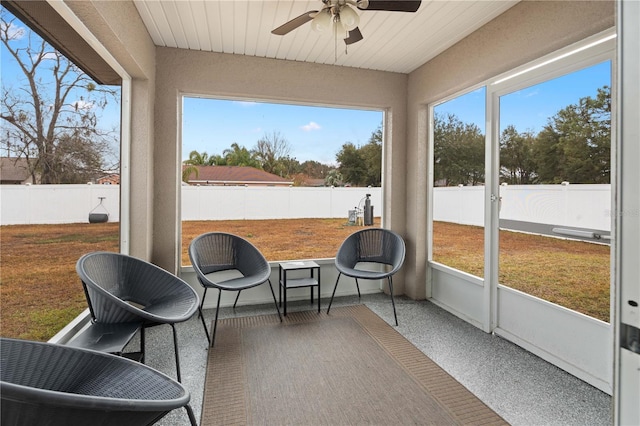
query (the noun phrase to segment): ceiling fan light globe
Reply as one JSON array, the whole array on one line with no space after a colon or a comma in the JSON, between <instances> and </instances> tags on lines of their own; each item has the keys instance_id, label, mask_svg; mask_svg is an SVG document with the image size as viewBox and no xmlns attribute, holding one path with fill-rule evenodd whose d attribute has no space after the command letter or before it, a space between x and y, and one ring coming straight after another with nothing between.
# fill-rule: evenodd
<instances>
[{"instance_id":1,"label":"ceiling fan light globe","mask_svg":"<svg viewBox=\"0 0 640 426\"><path fill-rule=\"evenodd\" d=\"M340 10L339 14L341 23L346 31L350 31L358 27L359 23L359 17L357 13L348 5L344 5Z\"/></svg>"},{"instance_id":2,"label":"ceiling fan light globe","mask_svg":"<svg viewBox=\"0 0 640 426\"><path fill-rule=\"evenodd\" d=\"M311 28L315 31L321 33L327 33L330 28L331 28L332 20L331 14L324 10L318 12L311 22Z\"/></svg>"}]
</instances>

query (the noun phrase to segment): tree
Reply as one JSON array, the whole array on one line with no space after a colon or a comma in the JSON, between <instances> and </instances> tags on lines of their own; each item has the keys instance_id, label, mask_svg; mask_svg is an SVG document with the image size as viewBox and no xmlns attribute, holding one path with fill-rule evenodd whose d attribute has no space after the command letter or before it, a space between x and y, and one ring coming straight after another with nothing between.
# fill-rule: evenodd
<instances>
[{"instance_id":1,"label":"tree","mask_svg":"<svg viewBox=\"0 0 640 426\"><path fill-rule=\"evenodd\" d=\"M532 184L536 182L537 175L536 168L536 162L534 156L534 147L536 140L531 132L519 133L513 125L509 125L502 133L500 140L500 173L501 181L511 184Z\"/></svg>"},{"instance_id":2,"label":"tree","mask_svg":"<svg viewBox=\"0 0 640 426\"><path fill-rule=\"evenodd\" d=\"M534 155L537 166L538 182L542 184L556 184L561 183L563 179L558 172L564 162L564 153L559 141L559 135L553 129L549 122L537 136L534 148Z\"/></svg>"},{"instance_id":3,"label":"tree","mask_svg":"<svg viewBox=\"0 0 640 426\"><path fill-rule=\"evenodd\" d=\"M32 176L39 175L42 184L84 182L99 177L105 168L116 168L117 164L106 165L107 156L114 154L111 146L118 140L115 131L99 129L97 112L104 109L108 101L116 98L117 92L113 89L98 85L66 58L30 31L19 26L18 21L2 7L0 23L0 38L2 45L18 66L21 78L19 87L3 87L0 118L1 132L7 137L2 141L4 149L13 156L26 158Z\"/></svg>"},{"instance_id":4,"label":"tree","mask_svg":"<svg viewBox=\"0 0 640 426\"><path fill-rule=\"evenodd\" d=\"M599 89L595 98L589 97L581 98L577 104L572 104L561 110L554 116L550 118L548 123L539 134L536 149L536 155L541 183L558 183L565 181L576 183L610 183L611 153L611 100L610 89L607 85Z\"/></svg>"},{"instance_id":5,"label":"tree","mask_svg":"<svg viewBox=\"0 0 640 426\"><path fill-rule=\"evenodd\" d=\"M197 166L213 165L214 158L209 156L205 150L201 153L196 150L194 150L189 153L189 158L183 162L185 164Z\"/></svg>"},{"instance_id":6,"label":"tree","mask_svg":"<svg viewBox=\"0 0 640 426\"><path fill-rule=\"evenodd\" d=\"M464 123L453 114L449 114L445 117L436 114L434 122L434 181L438 186L477 185L484 182L484 136L476 124Z\"/></svg>"},{"instance_id":7,"label":"tree","mask_svg":"<svg viewBox=\"0 0 640 426\"><path fill-rule=\"evenodd\" d=\"M373 132L367 144L360 148L360 153L365 165L364 185L369 186L380 186L382 177L382 127L380 126L377 130Z\"/></svg>"},{"instance_id":8,"label":"tree","mask_svg":"<svg viewBox=\"0 0 640 426\"><path fill-rule=\"evenodd\" d=\"M231 147L223 151L223 155L226 161L226 164L230 166L246 166L250 167L261 168L260 162L252 152L234 142Z\"/></svg>"},{"instance_id":9,"label":"tree","mask_svg":"<svg viewBox=\"0 0 640 426\"><path fill-rule=\"evenodd\" d=\"M293 157L288 156L284 157L281 157L278 161L276 169L274 174L287 178L300 174L301 167L299 161Z\"/></svg>"},{"instance_id":10,"label":"tree","mask_svg":"<svg viewBox=\"0 0 640 426\"><path fill-rule=\"evenodd\" d=\"M343 178L343 181L352 185L360 185L365 179L365 163L359 150L352 142L343 143L342 149L336 154L336 159L339 164L338 169Z\"/></svg>"},{"instance_id":11,"label":"tree","mask_svg":"<svg viewBox=\"0 0 640 426\"><path fill-rule=\"evenodd\" d=\"M341 186L343 183L343 177L340 172L336 169L331 169L328 173L325 179L325 185L328 186Z\"/></svg>"},{"instance_id":12,"label":"tree","mask_svg":"<svg viewBox=\"0 0 640 426\"><path fill-rule=\"evenodd\" d=\"M320 163L320 162L312 160L308 160L299 165L301 172L305 174L311 178L318 179L325 179L330 171L333 170L333 167L329 165Z\"/></svg>"},{"instance_id":13,"label":"tree","mask_svg":"<svg viewBox=\"0 0 640 426\"><path fill-rule=\"evenodd\" d=\"M205 165L208 161L208 154L205 152L199 153L198 151L194 150L190 152L188 159L183 161L182 176L182 182L188 182L191 175L193 174L197 180L199 176L199 170L198 166Z\"/></svg>"},{"instance_id":14,"label":"tree","mask_svg":"<svg viewBox=\"0 0 640 426\"><path fill-rule=\"evenodd\" d=\"M263 170L284 177L290 174L296 173L296 171L290 171L289 167L291 164L289 156L291 148L287 140L278 133L274 131L271 135L265 135L257 141L256 145L253 149L254 156L259 162Z\"/></svg>"},{"instance_id":15,"label":"tree","mask_svg":"<svg viewBox=\"0 0 640 426\"><path fill-rule=\"evenodd\" d=\"M380 186L382 174L382 126L379 126L371 135L367 144L359 148L349 142L343 144L342 149L336 154L336 159L339 164L338 170L342 180L346 183L357 186ZM330 185L336 186L332 182Z\"/></svg>"}]
</instances>

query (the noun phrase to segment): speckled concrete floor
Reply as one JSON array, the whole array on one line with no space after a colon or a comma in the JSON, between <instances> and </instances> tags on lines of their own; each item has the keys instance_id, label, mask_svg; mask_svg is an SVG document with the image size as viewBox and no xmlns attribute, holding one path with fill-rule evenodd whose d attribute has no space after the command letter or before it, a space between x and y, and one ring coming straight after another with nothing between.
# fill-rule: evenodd
<instances>
[{"instance_id":1,"label":"speckled concrete floor","mask_svg":"<svg viewBox=\"0 0 640 426\"><path fill-rule=\"evenodd\" d=\"M611 397L502 338L485 333L427 301L414 301L399 296L396 300L399 322L398 331L512 425L611 425ZM191 320L177 325L182 371L182 382L191 393L191 404L199 422L200 417L207 355L207 341L200 321L195 315ZM147 330L147 364L175 378L175 369L170 326L159 326ZM393 325L393 312L388 296L381 294L362 295L361 302L389 323ZM229 308L221 309L220 318L276 313L273 305L240 306L234 311ZM189 425L186 410L175 410L160 421L159 425ZM288 303L288 311L315 309L305 301ZM347 305L359 303L358 296L336 298L333 306ZM209 325L215 314L215 310L206 310L205 315ZM323 299L323 308L329 301Z\"/></svg>"}]
</instances>

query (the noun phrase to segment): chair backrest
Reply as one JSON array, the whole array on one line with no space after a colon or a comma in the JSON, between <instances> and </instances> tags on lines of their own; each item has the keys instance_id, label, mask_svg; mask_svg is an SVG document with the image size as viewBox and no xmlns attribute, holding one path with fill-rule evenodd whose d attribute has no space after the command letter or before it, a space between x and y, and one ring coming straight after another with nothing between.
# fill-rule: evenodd
<instances>
[{"instance_id":1,"label":"chair backrest","mask_svg":"<svg viewBox=\"0 0 640 426\"><path fill-rule=\"evenodd\" d=\"M153 306L161 306L165 313L181 316L194 313L198 304L198 296L188 284L176 276L157 266L137 258L119 253L107 252L92 252L81 257L76 264L76 271L82 281L92 315L95 321L107 323L114 323L140 320L140 316L152 321L158 312L154 312Z\"/></svg>"},{"instance_id":2,"label":"chair backrest","mask_svg":"<svg viewBox=\"0 0 640 426\"><path fill-rule=\"evenodd\" d=\"M392 266L390 273L395 273L403 264L406 250L404 241L401 236L394 232L389 230L378 228L369 228L354 233L347 237L340 247L336 256L336 262L353 269L358 262L368 262L379 263Z\"/></svg>"},{"instance_id":3,"label":"chair backrest","mask_svg":"<svg viewBox=\"0 0 640 426\"><path fill-rule=\"evenodd\" d=\"M217 232L203 234L197 237L190 243L189 252L191 263L199 274L206 275L211 273L229 270L238 270L245 276L264 275L268 278L270 271L268 262L257 248L247 240L232 234Z\"/></svg>"},{"instance_id":4,"label":"chair backrest","mask_svg":"<svg viewBox=\"0 0 640 426\"><path fill-rule=\"evenodd\" d=\"M190 398L189 392L179 383L159 372L142 364L114 355L60 345L23 340L0 338L1 366L0 396L2 400L2 406L0 424L43 424L54 425L89 424L96 419L103 425L131 425L152 424L169 411L187 405Z\"/></svg>"}]
</instances>

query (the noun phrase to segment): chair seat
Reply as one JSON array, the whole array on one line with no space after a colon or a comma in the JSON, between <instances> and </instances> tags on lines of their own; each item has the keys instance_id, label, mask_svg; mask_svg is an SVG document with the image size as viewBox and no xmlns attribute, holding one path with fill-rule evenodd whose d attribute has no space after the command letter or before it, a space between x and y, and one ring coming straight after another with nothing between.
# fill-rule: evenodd
<instances>
[{"instance_id":1,"label":"chair seat","mask_svg":"<svg viewBox=\"0 0 640 426\"><path fill-rule=\"evenodd\" d=\"M337 269L344 275L355 278L370 279L370 280L381 279L388 277L390 275L389 271L374 271L362 269L354 268L349 268L342 266L338 266Z\"/></svg>"},{"instance_id":2,"label":"chair seat","mask_svg":"<svg viewBox=\"0 0 640 426\"><path fill-rule=\"evenodd\" d=\"M92 323L82 332L67 343L66 345L72 347L90 349L115 354L121 354L126 345L130 342L136 333L142 328L142 322L133 322L131 323L108 324L96 323Z\"/></svg>"},{"instance_id":3,"label":"chair seat","mask_svg":"<svg viewBox=\"0 0 640 426\"><path fill-rule=\"evenodd\" d=\"M247 277L241 276L239 277L231 278L219 281L213 281L205 282L202 285L215 288L219 288L223 290L234 291L251 288L259 285L265 282L266 278L264 277L249 276ZM213 274L209 274L205 276L211 279ZM215 282L215 286L211 283Z\"/></svg>"},{"instance_id":4,"label":"chair seat","mask_svg":"<svg viewBox=\"0 0 640 426\"><path fill-rule=\"evenodd\" d=\"M163 300L143 308L142 311L152 315L154 317L149 317L147 318L160 323L173 323L182 322L191 317L198 307L198 299L192 299L185 301L178 301L169 299Z\"/></svg>"}]
</instances>

